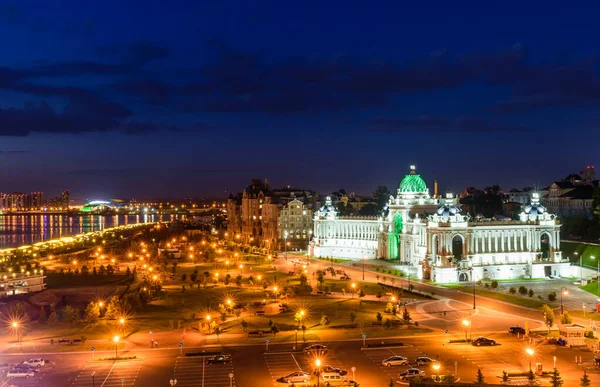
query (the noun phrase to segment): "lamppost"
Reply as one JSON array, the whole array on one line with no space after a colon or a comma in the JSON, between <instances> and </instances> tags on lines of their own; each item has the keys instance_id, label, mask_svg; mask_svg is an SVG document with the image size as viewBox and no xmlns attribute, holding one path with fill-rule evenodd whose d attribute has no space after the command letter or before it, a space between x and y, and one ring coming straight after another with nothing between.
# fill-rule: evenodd
<instances>
[{"instance_id":1,"label":"lamppost","mask_svg":"<svg viewBox=\"0 0 600 387\"><path fill-rule=\"evenodd\" d=\"M320 372L321 360L317 358L315 362L316 367L317 371L317 387L321 386L320 385Z\"/></svg>"},{"instance_id":2,"label":"lamppost","mask_svg":"<svg viewBox=\"0 0 600 387\"><path fill-rule=\"evenodd\" d=\"M465 327L465 341L467 341L467 334L470 324L468 320L464 319L462 322Z\"/></svg>"},{"instance_id":3,"label":"lamppost","mask_svg":"<svg viewBox=\"0 0 600 387\"><path fill-rule=\"evenodd\" d=\"M362 279L365 280L365 257L363 257L362 262L363 260L362 264L363 262L362 269L363 269L362 272Z\"/></svg>"},{"instance_id":4,"label":"lamppost","mask_svg":"<svg viewBox=\"0 0 600 387\"><path fill-rule=\"evenodd\" d=\"M354 294L356 286L356 284L354 283L351 284L352 294L352 299L354 298Z\"/></svg>"},{"instance_id":5,"label":"lamppost","mask_svg":"<svg viewBox=\"0 0 600 387\"><path fill-rule=\"evenodd\" d=\"M440 364L438 363L434 363L432 367L436 371L437 375L437 379L439 382L440 377L439 376Z\"/></svg>"},{"instance_id":6,"label":"lamppost","mask_svg":"<svg viewBox=\"0 0 600 387\"><path fill-rule=\"evenodd\" d=\"M170 384L171 386L175 386L177 383L177 379L173 378L171 379L170 380Z\"/></svg>"},{"instance_id":7,"label":"lamppost","mask_svg":"<svg viewBox=\"0 0 600 387\"><path fill-rule=\"evenodd\" d=\"M563 286L560 291L561 291L561 306L560 304L561 310L561 315L564 314L563 296L564 295L568 295L568 291L567 287Z\"/></svg>"},{"instance_id":8,"label":"lamppost","mask_svg":"<svg viewBox=\"0 0 600 387\"><path fill-rule=\"evenodd\" d=\"M13 329L16 333L18 343L20 340L20 330L19 323L17 321L13 321L11 325Z\"/></svg>"},{"instance_id":9,"label":"lamppost","mask_svg":"<svg viewBox=\"0 0 600 387\"><path fill-rule=\"evenodd\" d=\"M120 322L122 333L123 337L124 335L124 330L125 320L124 318L120 318L119 322Z\"/></svg>"},{"instance_id":10,"label":"lamppost","mask_svg":"<svg viewBox=\"0 0 600 387\"><path fill-rule=\"evenodd\" d=\"M95 376L96 372L94 370L91 374L92 378L92 387L95 387Z\"/></svg>"},{"instance_id":11,"label":"lamppost","mask_svg":"<svg viewBox=\"0 0 600 387\"><path fill-rule=\"evenodd\" d=\"M243 274L244 265L240 264L240 275L244 275Z\"/></svg>"},{"instance_id":12,"label":"lamppost","mask_svg":"<svg viewBox=\"0 0 600 387\"><path fill-rule=\"evenodd\" d=\"M206 318L207 328L208 334L210 334L210 323L211 317L210 315L206 315L205 320Z\"/></svg>"},{"instance_id":13,"label":"lamppost","mask_svg":"<svg viewBox=\"0 0 600 387\"><path fill-rule=\"evenodd\" d=\"M296 350L298 348L297 345L297 338L298 330L296 327L295 332L295 345L294 349Z\"/></svg>"},{"instance_id":14,"label":"lamppost","mask_svg":"<svg viewBox=\"0 0 600 387\"><path fill-rule=\"evenodd\" d=\"M120 339L119 336L115 336L113 337L113 341L115 344L115 359L119 358L118 357L117 353L118 343Z\"/></svg>"},{"instance_id":15,"label":"lamppost","mask_svg":"<svg viewBox=\"0 0 600 387\"><path fill-rule=\"evenodd\" d=\"M529 370L531 373L532 369L532 358L534 354L535 353L533 349L529 348L526 348L526 352L529 356Z\"/></svg>"}]
</instances>

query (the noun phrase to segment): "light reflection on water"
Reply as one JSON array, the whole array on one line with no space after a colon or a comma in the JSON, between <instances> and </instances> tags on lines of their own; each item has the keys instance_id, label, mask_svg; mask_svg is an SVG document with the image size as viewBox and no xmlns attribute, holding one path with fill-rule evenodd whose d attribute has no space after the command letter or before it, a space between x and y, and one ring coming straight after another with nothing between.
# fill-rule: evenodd
<instances>
[{"instance_id":1,"label":"light reflection on water","mask_svg":"<svg viewBox=\"0 0 600 387\"><path fill-rule=\"evenodd\" d=\"M62 215L6 215L0 216L0 248L14 247L22 245L26 245L50 239L105 229L122 225L171 220L171 215L116 215L112 216L96 215L70 216Z\"/></svg>"}]
</instances>

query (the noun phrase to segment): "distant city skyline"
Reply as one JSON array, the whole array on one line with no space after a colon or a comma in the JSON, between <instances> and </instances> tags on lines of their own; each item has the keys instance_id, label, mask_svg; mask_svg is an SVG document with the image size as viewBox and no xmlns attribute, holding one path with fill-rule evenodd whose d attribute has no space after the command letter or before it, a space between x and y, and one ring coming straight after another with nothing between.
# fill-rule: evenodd
<instances>
[{"instance_id":1,"label":"distant city skyline","mask_svg":"<svg viewBox=\"0 0 600 387\"><path fill-rule=\"evenodd\" d=\"M582 9L517 2L471 4L467 7L440 2L437 6L383 2L376 6L351 1L295 6L284 3L257 4L238 1L180 3L177 8L157 1L105 2L98 4L66 0L58 8L51 3L27 0L3 2L0 6L0 40L4 49L0 72L0 186L24 192L41 190L51 196L67 186L77 198L223 196L239 191L252 177L267 178L276 186L287 184L327 192L341 188L367 195L379 184L394 189L412 162L429 185L437 178L442 190L458 191L470 186L499 185L505 189L545 185L598 161L593 144L600 142L600 68L596 44L598 3Z\"/></svg>"}]
</instances>

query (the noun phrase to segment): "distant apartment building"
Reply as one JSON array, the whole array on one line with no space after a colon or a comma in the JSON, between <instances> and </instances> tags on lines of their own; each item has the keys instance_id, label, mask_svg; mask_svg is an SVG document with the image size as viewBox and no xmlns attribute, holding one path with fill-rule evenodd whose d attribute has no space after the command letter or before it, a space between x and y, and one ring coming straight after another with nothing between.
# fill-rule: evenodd
<instances>
[{"instance_id":1,"label":"distant apartment building","mask_svg":"<svg viewBox=\"0 0 600 387\"><path fill-rule=\"evenodd\" d=\"M300 201L308 210L313 207L314 194L310 191L292 188L288 186L278 189L272 189L267 180L253 179L244 191L235 195L231 194L227 202L227 231L230 238L235 238L246 243L272 249L283 247L283 235L280 231L280 211L284 208L289 207L289 202Z\"/></svg>"},{"instance_id":2,"label":"distant apartment building","mask_svg":"<svg viewBox=\"0 0 600 387\"><path fill-rule=\"evenodd\" d=\"M554 182L543 190L543 202L547 207L549 211L558 215L566 217L579 216L583 215L588 217L592 217L592 204L594 191L599 188L599 180L595 180L595 170L594 166L588 166L578 174L570 174L565 179Z\"/></svg>"},{"instance_id":3,"label":"distant apartment building","mask_svg":"<svg viewBox=\"0 0 600 387\"><path fill-rule=\"evenodd\" d=\"M306 248L312 235L312 229L313 223L312 210L300 200L294 199L286 205L282 207L280 211L278 224L279 228L279 236L280 240L283 239L284 243L288 243L290 247Z\"/></svg>"},{"instance_id":4,"label":"distant apartment building","mask_svg":"<svg viewBox=\"0 0 600 387\"><path fill-rule=\"evenodd\" d=\"M580 171L579 174L570 174L563 179L556 181L539 191L542 198L542 202L547 208L549 212L564 217L584 216L591 217L593 213L592 207L594 191L600 187L599 180L595 180L595 167L590 165ZM523 206L527 204L527 199L534 190L531 188L526 188L520 191L518 190L511 190L508 194L509 198L509 202L519 203Z\"/></svg>"},{"instance_id":5,"label":"distant apartment building","mask_svg":"<svg viewBox=\"0 0 600 387\"><path fill-rule=\"evenodd\" d=\"M0 193L0 211L4 211L8 212L15 211L25 211L38 210L43 207L43 192L32 192L27 194L18 192L13 193Z\"/></svg>"}]
</instances>

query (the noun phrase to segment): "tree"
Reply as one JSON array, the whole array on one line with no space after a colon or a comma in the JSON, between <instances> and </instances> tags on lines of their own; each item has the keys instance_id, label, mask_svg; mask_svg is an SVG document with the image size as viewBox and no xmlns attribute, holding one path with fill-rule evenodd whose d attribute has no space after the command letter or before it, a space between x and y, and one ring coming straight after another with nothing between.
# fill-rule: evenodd
<instances>
[{"instance_id":1,"label":"tree","mask_svg":"<svg viewBox=\"0 0 600 387\"><path fill-rule=\"evenodd\" d=\"M476 377L476 383L479 384L485 384L485 379L483 374L481 370L481 369L478 368L477 374Z\"/></svg>"},{"instance_id":2,"label":"tree","mask_svg":"<svg viewBox=\"0 0 600 387\"><path fill-rule=\"evenodd\" d=\"M535 381L535 375L532 370L529 370L527 373L527 380L528 380L530 385L534 385Z\"/></svg>"},{"instance_id":3,"label":"tree","mask_svg":"<svg viewBox=\"0 0 600 387\"><path fill-rule=\"evenodd\" d=\"M587 377L587 372L588 371L584 370L584 373L580 380L580 387L589 387L591 386L591 382L588 376Z\"/></svg>"},{"instance_id":4,"label":"tree","mask_svg":"<svg viewBox=\"0 0 600 387\"><path fill-rule=\"evenodd\" d=\"M63 322L72 323L74 319L75 314L75 310L70 305L66 305L62 310L61 315L61 319Z\"/></svg>"},{"instance_id":5,"label":"tree","mask_svg":"<svg viewBox=\"0 0 600 387\"><path fill-rule=\"evenodd\" d=\"M493 280L491 283L491 288L494 290L498 288L498 282L497 280Z\"/></svg>"},{"instance_id":6,"label":"tree","mask_svg":"<svg viewBox=\"0 0 600 387\"><path fill-rule=\"evenodd\" d=\"M383 316L379 311L376 316L377 321L380 322L383 320Z\"/></svg>"},{"instance_id":7,"label":"tree","mask_svg":"<svg viewBox=\"0 0 600 387\"><path fill-rule=\"evenodd\" d=\"M126 276L129 277L132 275L132 274L131 270L129 266L127 266L126 271Z\"/></svg>"},{"instance_id":8,"label":"tree","mask_svg":"<svg viewBox=\"0 0 600 387\"><path fill-rule=\"evenodd\" d=\"M381 212L387 204L390 198L391 194L391 193L387 187L383 186L379 185L381 186L377 186L377 187L373 193L373 198L375 201L377 208L378 211Z\"/></svg>"},{"instance_id":9,"label":"tree","mask_svg":"<svg viewBox=\"0 0 600 387\"><path fill-rule=\"evenodd\" d=\"M271 327L271 333L272 331L273 335L276 335L279 331L279 327L278 329L277 324L273 324Z\"/></svg>"},{"instance_id":10,"label":"tree","mask_svg":"<svg viewBox=\"0 0 600 387\"><path fill-rule=\"evenodd\" d=\"M319 283L321 288L323 285L325 280L323 271L319 270L317 272L317 280Z\"/></svg>"},{"instance_id":11,"label":"tree","mask_svg":"<svg viewBox=\"0 0 600 387\"><path fill-rule=\"evenodd\" d=\"M86 324L93 324L97 322L99 320L100 316L100 309L97 303L93 302L90 302L87 306L84 313L84 317Z\"/></svg>"},{"instance_id":12,"label":"tree","mask_svg":"<svg viewBox=\"0 0 600 387\"><path fill-rule=\"evenodd\" d=\"M534 296L534 292L533 289L529 289L528 294L529 297L533 297Z\"/></svg>"},{"instance_id":13,"label":"tree","mask_svg":"<svg viewBox=\"0 0 600 387\"><path fill-rule=\"evenodd\" d=\"M356 315L355 312L351 312L349 316L350 321L352 325L353 325L356 319Z\"/></svg>"},{"instance_id":14,"label":"tree","mask_svg":"<svg viewBox=\"0 0 600 387\"><path fill-rule=\"evenodd\" d=\"M406 307L403 310L403 314L402 319L407 322L411 320L411 317L409 312Z\"/></svg>"},{"instance_id":15,"label":"tree","mask_svg":"<svg viewBox=\"0 0 600 387\"><path fill-rule=\"evenodd\" d=\"M187 277L187 274L186 273L182 273L181 278L182 281L186 281Z\"/></svg>"},{"instance_id":16,"label":"tree","mask_svg":"<svg viewBox=\"0 0 600 387\"><path fill-rule=\"evenodd\" d=\"M381 299L383 295L381 291L379 291L376 295L377 299L379 300Z\"/></svg>"},{"instance_id":17,"label":"tree","mask_svg":"<svg viewBox=\"0 0 600 387\"><path fill-rule=\"evenodd\" d=\"M50 326L55 326L59 323L58 318L56 311L52 311L48 318L47 323Z\"/></svg>"},{"instance_id":18,"label":"tree","mask_svg":"<svg viewBox=\"0 0 600 387\"><path fill-rule=\"evenodd\" d=\"M504 370L502 376L502 380L503 382L507 382L509 381L509 377L507 372L505 371Z\"/></svg>"},{"instance_id":19,"label":"tree","mask_svg":"<svg viewBox=\"0 0 600 387\"><path fill-rule=\"evenodd\" d=\"M320 324L324 326L329 326L330 322L330 320L328 316L327 315L323 315L321 319Z\"/></svg>"},{"instance_id":20,"label":"tree","mask_svg":"<svg viewBox=\"0 0 600 387\"><path fill-rule=\"evenodd\" d=\"M365 293L363 288L362 287L359 291L359 295L358 293L359 298L361 298L365 297L366 294Z\"/></svg>"},{"instance_id":21,"label":"tree","mask_svg":"<svg viewBox=\"0 0 600 387\"><path fill-rule=\"evenodd\" d=\"M109 264L108 266L107 264L106 273L109 275L113 275L115 271L115 269L113 265Z\"/></svg>"},{"instance_id":22,"label":"tree","mask_svg":"<svg viewBox=\"0 0 600 387\"><path fill-rule=\"evenodd\" d=\"M551 372L550 385L553 387L562 387L563 383L564 383L557 368L554 368L552 374Z\"/></svg>"},{"instance_id":23,"label":"tree","mask_svg":"<svg viewBox=\"0 0 600 387\"><path fill-rule=\"evenodd\" d=\"M239 287L243 286L242 285L242 275L237 275L236 278L236 285Z\"/></svg>"},{"instance_id":24,"label":"tree","mask_svg":"<svg viewBox=\"0 0 600 387\"><path fill-rule=\"evenodd\" d=\"M88 269L87 265L83 265L81 269L81 274L84 275L89 275L89 267Z\"/></svg>"},{"instance_id":25,"label":"tree","mask_svg":"<svg viewBox=\"0 0 600 387\"><path fill-rule=\"evenodd\" d=\"M572 320L567 311L565 311L560 317L561 324L571 324L572 322Z\"/></svg>"},{"instance_id":26,"label":"tree","mask_svg":"<svg viewBox=\"0 0 600 387\"><path fill-rule=\"evenodd\" d=\"M546 304L544 304L541 308L541 312L543 313L545 320L546 324L549 328L553 326L555 317L554 312L551 307L550 307Z\"/></svg>"},{"instance_id":27,"label":"tree","mask_svg":"<svg viewBox=\"0 0 600 387\"><path fill-rule=\"evenodd\" d=\"M557 297L556 292L552 292L548 294L548 299L551 303L552 302L556 301Z\"/></svg>"},{"instance_id":28,"label":"tree","mask_svg":"<svg viewBox=\"0 0 600 387\"><path fill-rule=\"evenodd\" d=\"M521 285L518 290L519 294L524 295L526 295L528 293L528 289L524 286Z\"/></svg>"},{"instance_id":29,"label":"tree","mask_svg":"<svg viewBox=\"0 0 600 387\"><path fill-rule=\"evenodd\" d=\"M517 292L516 288L511 286L509 289L509 293L512 294L516 294L516 290Z\"/></svg>"},{"instance_id":30,"label":"tree","mask_svg":"<svg viewBox=\"0 0 600 387\"><path fill-rule=\"evenodd\" d=\"M245 332L247 331L248 323L243 319L242 318L241 322L240 322L244 333Z\"/></svg>"}]
</instances>

